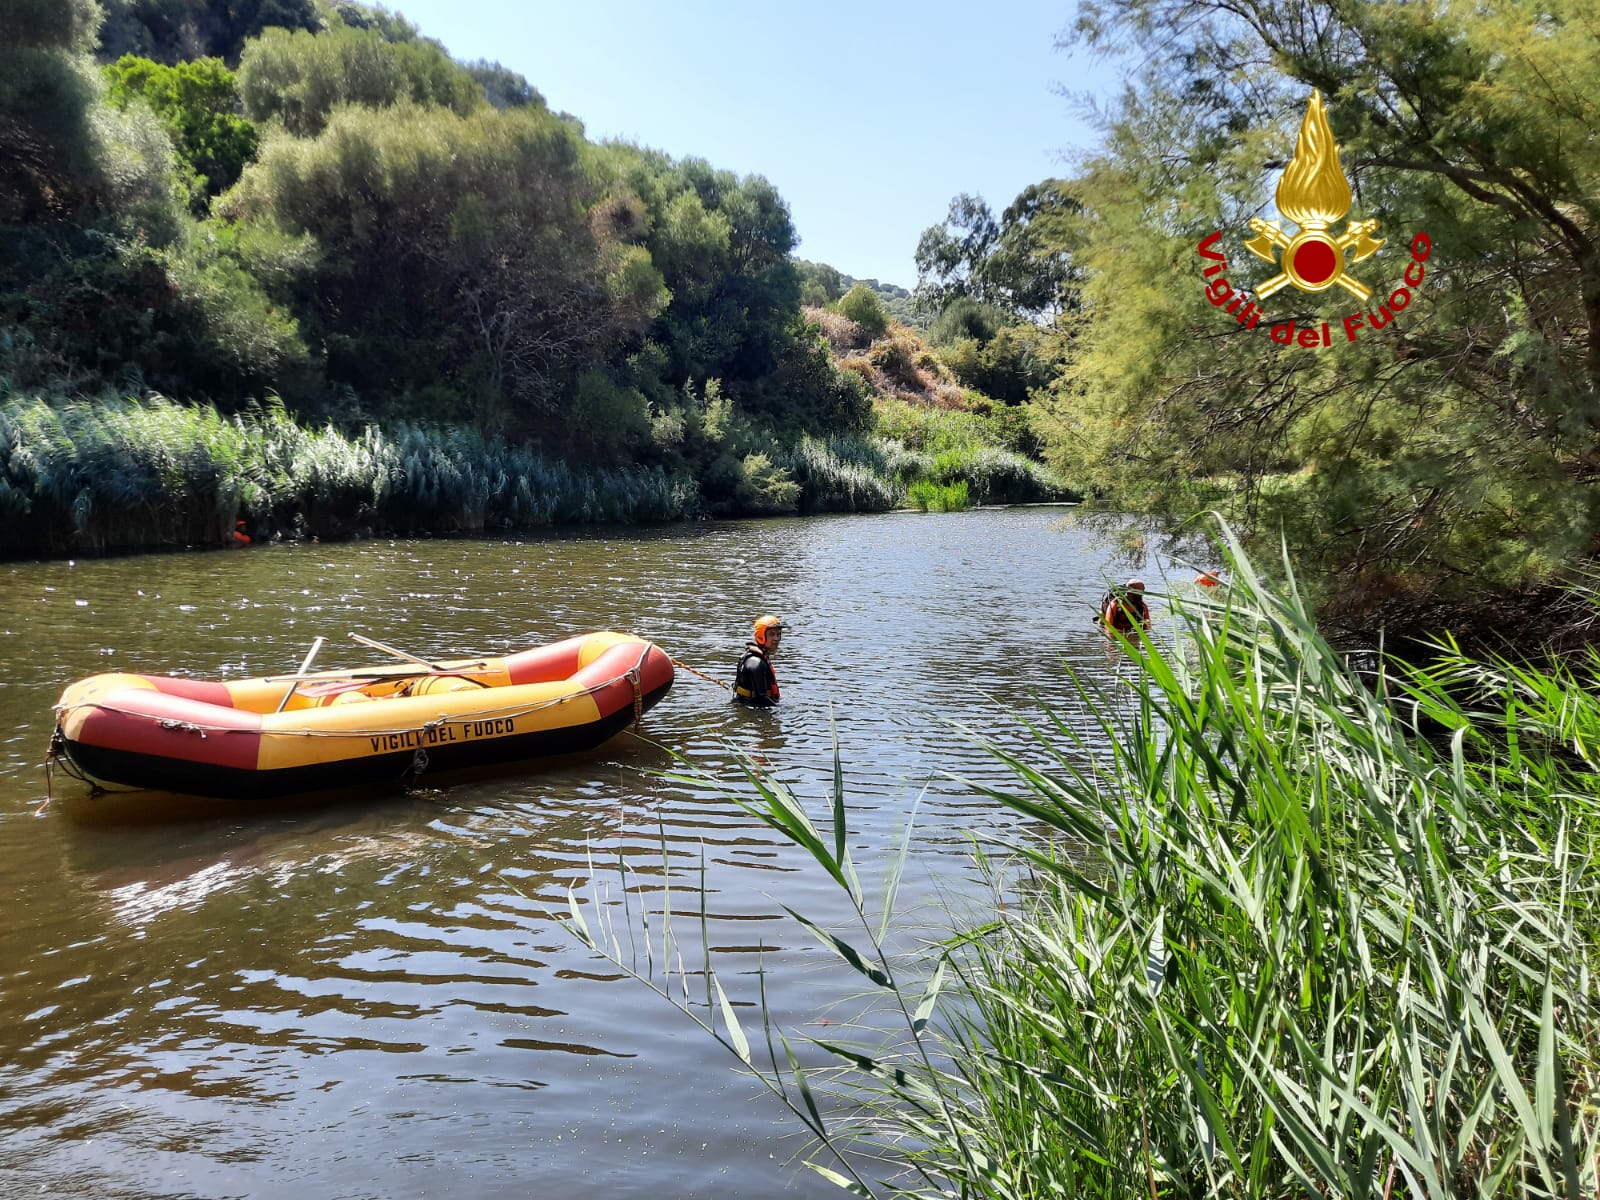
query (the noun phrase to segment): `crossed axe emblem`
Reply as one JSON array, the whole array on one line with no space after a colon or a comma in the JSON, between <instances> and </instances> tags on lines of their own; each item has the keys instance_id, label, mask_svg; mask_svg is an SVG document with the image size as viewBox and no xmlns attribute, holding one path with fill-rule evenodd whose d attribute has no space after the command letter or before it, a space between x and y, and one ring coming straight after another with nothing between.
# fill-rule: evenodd
<instances>
[{"instance_id":1,"label":"crossed axe emblem","mask_svg":"<svg viewBox=\"0 0 1600 1200\"><path fill-rule=\"evenodd\" d=\"M1352 265L1370 257L1384 244L1384 240L1371 237L1379 223L1375 220L1349 222L1342 236L1336 239L1328 235L1324 224L1308 223L1293 239L1286 235L1275 222L1253 217L1248 224L1257 237L1243 243L1246 248L1264 260L1280 265L1277 251L1283 251L1280 273L1253 289L1264 300L1291 283L1302 291L1319 292L1335 285L1341 286L1363 303L1370 297L1372 290L1350 275L1346 269L1346 254Z\"/></svg>"}]
</instances>

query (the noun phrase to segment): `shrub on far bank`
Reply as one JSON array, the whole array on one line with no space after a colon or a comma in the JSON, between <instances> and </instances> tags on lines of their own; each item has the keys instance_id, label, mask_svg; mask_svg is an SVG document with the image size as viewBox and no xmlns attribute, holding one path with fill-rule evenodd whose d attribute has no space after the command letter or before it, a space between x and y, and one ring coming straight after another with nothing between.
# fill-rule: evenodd
<instances>
[{"instance_id":1,"label":"shrub on far bank","mask_svg":"<svg viewBox=\"0 0 1600 1200\"><path fill-rule=\"evenodd\" d=\"M935 409L893 400L880 400L875 407L879 433L883 440L885 468L904 489L924 480L942 487L964 480L969 485L972 504L1022 503L1082 499L1081 495L1037 461L1006 446L1026 439L1026 417L1021 410L994 404L989 412Z\"/></svg>"},{"instance_id":2,"label":"shrub on far bank","mask_svg":"<svg viewBox=\"0 0 1600 1200\"><path fill-rule=\"evenodd\" d=\"M961 407L951 408L914 404L895 398L880 398L874 405L875 431L879 436L898 442L913 450L934 453L952 449L966 449L988 445L1009 445L1003 433L1010 418L997 419L964 401Z\"/></svg>"},{"instance_id":3,"label":"shrub on far bank","mask_svg":"<svg viewBox=\"0 0 1600 1200\"><path fill-rule=\"evenodd\" d=\"M753 453L745 456L740 465L741 477L735 494L745 511L758 515L771 515L796 512L801 489L784 468L776 464L765 453Z\"/></svg>"},{"instance_id":4,"label":"shrub on far bank","mask_svg":"<svg viewBox=\"0 0 1600 1200\"><path fill-rule=\"evenodd\" d=\"M789 456L788 469L801 486L800 508L804 511L878 512L892 509L898 503L901 492L878 444L855 437L837 437L824 440L805 436Z\"/></svg>"},{"instance_id":5,"label":"shrub on far bank","mask_svg":"<svg viewBox=\"0 0 1600 1200\"><path fill-rule=\"evenodd\" d=\"M969 486L965 479L945 486L924 480L912 484L907 491L907 503L921 511L943 512L964 511L969 507Z\"/></svg>"},{"instance_id":6,"label":"shrub on far bank","mask_svg":"<svg viewBox=\"0 0 1600 1200\"><path fill-rule=\"evenodd\" d=\"M880 337L886 332L889 322L889 314L875 292L864 284L856 284L840 299L835 307L838 313L857 325L869 340Z\"/></svg>"},{"instance_id":7,"label":"shrub on far bank","mask_svg":"<svg viewBox=\"0 0 1600 1200\"><path fill-rule=\"evenodd\" d=\"M700 459L678 456L676 466L582 467L464 425L362 424L357 432L300 423L276 402L229 415L164 399L49 402L17 397L0 402L0 557L50 556L167 547L226 545L241 519L256 540L277 536L335 538L376 534L468 534L570 523L674 520L710 514L751 515L829 511L883 512L904 501L912 485L948 508L960 487L961 505L1075 498L1043 466L981 440L993 421L971 413L908 416L916 410L903 404L901 426L929 453L893 440L840 436L781 443L744 419L708 384L708 404L668 417L645 418L639 394L601 380L592 387L599 408L623 400L637 416L626 437L700 444Z\"/></svg>"},{"instance_id":8,"label":"shrub on far bank","mask_svg":"<svg viewBox=\"0 0 1600 1200\"><path fill-rule=\"evenodd\" d=\"M299 425L277 404L225 417L209 406L187 406L156 399L62 403L16 399L0 404L0 517L0 555L12 557L228 544L237 521L244 520L253 534L336 538L369 533L470 533L574 522L621 522L682 519L701 509L696 481L654 468L578 468L468 428L399 424L387 430L368 425L356 434Z\"/></svg>"},{"instance_id":9,"label":"shrub on far bank","mask_svg":"<svg viewBox=\"0 0 1600 1200\"><path fill-rule=\"evenodd\" d=\"M934 459L932 479L945 487L958 482L970 487L974 501L980 504L1026 503L1065 499L1076 500L1081 498L1041 464L1009 451L990 446L970 450L953 450L942 453Z\"/></svg>"}]
</instances>

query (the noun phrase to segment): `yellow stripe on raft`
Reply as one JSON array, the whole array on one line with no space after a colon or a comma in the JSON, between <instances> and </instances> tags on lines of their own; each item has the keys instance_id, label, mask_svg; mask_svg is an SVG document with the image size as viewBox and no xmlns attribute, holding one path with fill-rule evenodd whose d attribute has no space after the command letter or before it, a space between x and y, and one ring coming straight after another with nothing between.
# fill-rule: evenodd
<instances>
[{"instance_id":1,"label":"yellow stripe on raft","mask_svg":"<svg viewBox=\"0 0 1600 1200\"><path fill-rule=\"evenodd\" d=\"M88 677L69 684L58 701L57 708L62 709L85 704L93 704L109 693L129 689L157 690L156 685L145 675L125 673L105 673Z\"/></svg>"},{"instance_id":2,"label":"yellow stripe on raft","mask_svg":"<svg viewBox=\"0 0 1600 1200\"><path fill-rule=\"evenodd\" d=\"M271 714L263 717L257 769L268 770L333 762L486 739L495 739L592 723L601 719L596 700L568 681L487 688L472 687L442 694L386 698ZM485 690L493 691L493 707L484 708Z\"/></svg>"},{"instance_id":3,"label":"yellow stripe on raft","mask_svg":"<svg viewBox=\"0 0 1600 1200\"><path fill-rule=\"evenodd\" d=\"M578 658L580 669L588 666L616 645L638 643L640 639L624 634L613 632L602 632L588 635L579 647Z\"/></svg>"}]
</instances>

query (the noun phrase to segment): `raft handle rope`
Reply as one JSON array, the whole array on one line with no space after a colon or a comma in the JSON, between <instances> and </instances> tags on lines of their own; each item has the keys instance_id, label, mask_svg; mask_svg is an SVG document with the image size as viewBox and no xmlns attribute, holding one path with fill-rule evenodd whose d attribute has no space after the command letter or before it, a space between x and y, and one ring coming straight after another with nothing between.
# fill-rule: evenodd
<instances>
[{"instance_id":1,"label":"raft handle rope","mask_svg":"<svg viewBox=\"0 0 1600 1200\"><path fill-rule=\"evenodd\" d=\"M197 733L203 741L206 737L206 727L192 722L168 719L158 720L158 726L165 731ZM217 727L211 727L215 732Z\"/></svg>"},{"instance_id":2,"label":"raft handle rope","mask_svg":"<svg viewBox=\"0 0 1600 1200\"><path fill-rule=\"evenodd\" d=\"M35 815L42 815L53 801L53 775L57 770L89 787L93 795L103 794L107 789L85 773L75 764L66 751L66 741L58 726L52 733L44 764L47 794L45 802L35 810Z\"/></svg>"},{"instance_id":3,"label":"raft handle rope","mask_svg":"<svg viewBox=\"0 0 1600 1200\"><path fill-rule=\"evenodd\" d=\"M429 765L429 757L425 749L418 747L415 751L411 761L406 770L402 772L400 779L401 785L408 789L414 787Z\"/></svg>"}]
</instances>

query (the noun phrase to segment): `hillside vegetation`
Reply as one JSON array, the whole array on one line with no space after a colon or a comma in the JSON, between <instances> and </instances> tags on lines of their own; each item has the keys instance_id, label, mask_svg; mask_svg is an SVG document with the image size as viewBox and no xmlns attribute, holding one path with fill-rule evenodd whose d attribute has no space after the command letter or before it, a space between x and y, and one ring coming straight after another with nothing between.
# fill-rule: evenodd
<instances>
[{"instance_id":1,"label":"hillside vegetation","mask_svg":"<svg viewBox=\"0 0 1600 1200\"><path fill-rule=\"evenodd\" d=\"M394 469L348 465L366 500L335 521L328 506L291 499L315 490L292 453L251 465L202 432L227 428L246 447L274 446L291 425L300 443L358 461L361 446L427 440L491 482L482 514L445 520L444 527L519 527L534 513L621 517L780 513L830 507L879 509L903 502L925 467L943 479L958 467L923 464L921 449L879 428L880 377L839 362L801 300L819 272L842 283L848 276L792 257L798 239L785 202L768 181L621 142L590 142L578 118L552 111L531 83L496 63L460 63L397 13L328 0L113 0L15 0L0 48L0 258L12 266L0 278L0 495L28 529L9 535L12 554L173 543L243 518L265 532L427 528L429 505L395 505ZM1063 484L1034 462L971 481L972 500L1063 495ZM668 481L649 505L588 504L575 480L639 475ZM1005 451L979 422L937 452ZM139 439L181 427L191 450L175 458ZM574 494L513 504L517 490L570 487ZM909 316L910 293L880 284L880 294ZM249 485L211 487L239 467ZM563 463L566 476L517 464ZM126 471L98 470L108 454Z\"/></svg>"}]
</instances>

